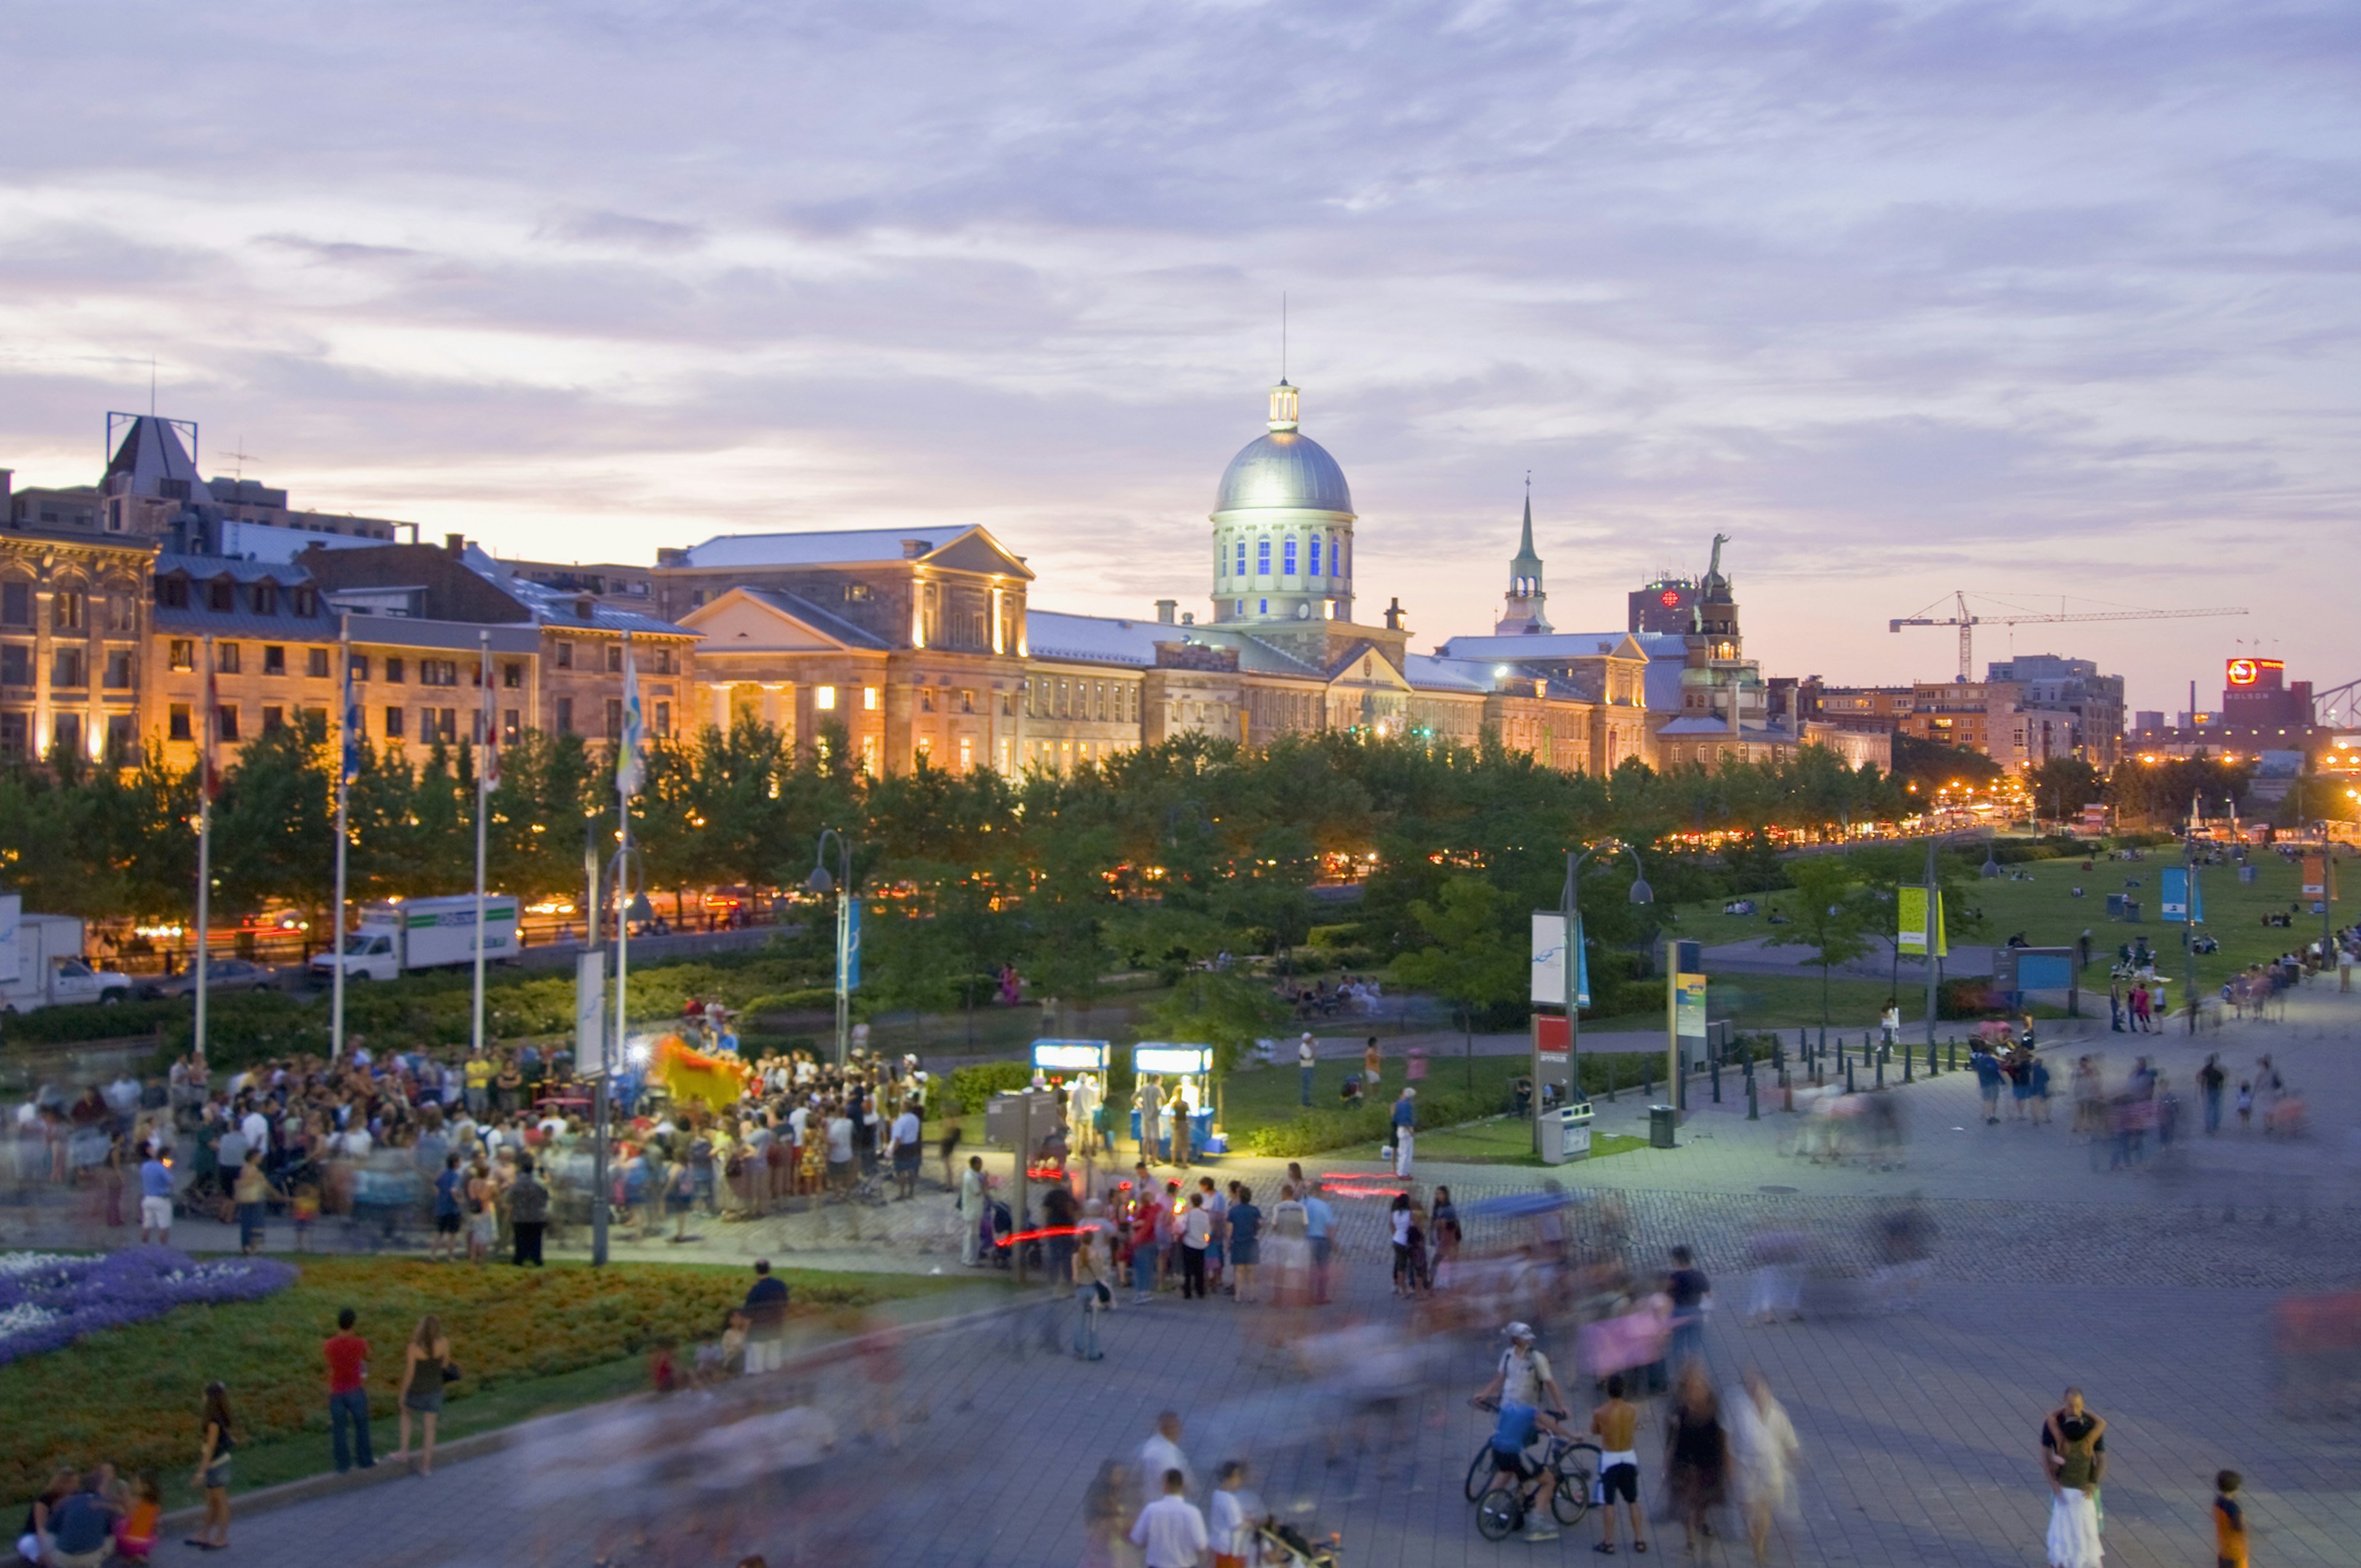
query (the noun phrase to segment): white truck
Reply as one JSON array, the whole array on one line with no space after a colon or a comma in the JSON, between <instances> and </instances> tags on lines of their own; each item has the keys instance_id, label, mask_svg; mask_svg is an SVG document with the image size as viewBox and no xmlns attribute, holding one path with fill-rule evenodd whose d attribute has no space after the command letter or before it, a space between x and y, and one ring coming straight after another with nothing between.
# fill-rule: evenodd
<instances>
[{"instance_id":1,"label":"white truck","mask_svg":"<svg viewBox=\"0 0 2361 1568\"><path fill-rule=\"evenodd\" d=\"M342 953L321 953L312 959L310 968L314 979L329 981L340 961L348 980L393 980L402 973L423 969L472 963L475 954L476 900L472 894L417 899L364 906L357 929L346 934ZM486 894L483 949L488 959L512 958L519 947L519 901L512 896Z\"/></svg>"},{"instance_id":2,"label":"white truck","mask_svg":"<svg viewBox=\"0 0 2361 1568\"><path fill-rule=\"evenodd\" d=\"M23 913L20 894L0 894L0 1013L27 1013L44 1006L85 1003L118 1003L133 997L133 982L126 974L93 969L83 957L84 926L80 917Z\"/></svg>"}]
</instances>

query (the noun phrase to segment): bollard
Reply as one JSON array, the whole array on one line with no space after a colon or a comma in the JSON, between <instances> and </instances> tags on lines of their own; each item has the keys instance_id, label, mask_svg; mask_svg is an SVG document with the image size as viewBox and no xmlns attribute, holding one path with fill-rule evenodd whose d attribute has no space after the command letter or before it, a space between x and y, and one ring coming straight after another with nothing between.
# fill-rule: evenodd
<instances>
[{"instance_id":1,"label":"bollard","mask_svg":"<svg viewBox=\"0 0 2361 1568\"><path fill-rule=\"evenodd\" d=\"M1959 1070L1958 1044L1957 1038L1953 1036L1949 1042L1947 1069L1955 1072Z\"/></svg>"},{"instance_id":2,"label":"bollard","mask_svg":"<svg viewBox=\"0 0 2361 1568\"><path fill-rule=\"evenodd\" d=\"M1885 1063L1882 1054L1875 1062L1875 1069L1874 1087L1879 1090L1883 1090L1884 1084Z\"/></svg>"},{"instance_id":3,"label":"bollard","mask_svg":"<svg viewBox=\"0 0 2361 1568\"><path fill-rule=\"evenodd\" d=\"M1609 1093L1607 1097L1611 1103L1617 1100L1617 1065L1614 1058L1609 1056L1608 1061Z\"/></svg>"},{"instance_id":4,"label":"bollard","mask_svg":"<svg viewBox=\"0 0 2361 1568\"><path fill-rule=\"evenodd\" d=\"M1759 1121L1758 1091L1756 1081L1751 1072L1746 1079L1747 1117L1749 1121Z\"/></svg>"},{"instance_id":5,"label":"bollard","mask_svg":"<svg viewBox=\"0 0 2361 1568\"><path fill-rule=\"evenodd\" d=\"M1711 1093L1711 1102L1718 1104L1721 1102L1720 1063L1718 1055L1709 1062L1709 1072Z\"/></svg>"},{"instance_id":6,"label":"bollard","mask_svg":"<svg viewBox=\"0 0 2361 1568\"><path fill-rule=\"evenodd\" d=\"M1904 1083L1908 1084L1914 1082L1913 1067L1914 1058L1910 1052L1905 1048L1903 1054Z\"/></svg>"},{"instance_id":7,"label":"bollard","mask_svg":"<svg viewBox=\"0 0 2361 1568\"><path fill-rule=\"evenodd\" d=\"M1928 1067L1927 1073L1930 1079L1939 1076L1936 1043L1930 1038L1927 1047Z\"/></svg>"},{"instance_id":8,"label":"bollard","mask_svg":"<svg viewBox=\"0 0 2361 1568\"><path fill-rule=\"evenodd\" d=\"M1844 1066L1844 1074L1847 1094L1855 1092L1852 1065L1848 1061Z\"/></svg>"}]
</instances>

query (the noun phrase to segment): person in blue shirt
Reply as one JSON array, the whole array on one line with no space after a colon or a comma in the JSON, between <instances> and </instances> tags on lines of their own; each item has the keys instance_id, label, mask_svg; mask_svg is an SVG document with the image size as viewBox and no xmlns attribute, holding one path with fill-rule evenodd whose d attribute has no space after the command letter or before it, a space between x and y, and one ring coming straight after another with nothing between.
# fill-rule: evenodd
<instances>
[{"instance_id":1,"label":"person in blue shirt","mask_svg":"<svg viewBox=\"0 0 2361 1568\"><path fill-rule=\"evenodd\" d=\"M1971 1060L1978 1080L1979 1091L1988 1125L1998 1124L1997 1107L2003 1076L1999 1061L1988 1046L1980 1040L1974 1047Z\"/></svg>"},{"instance_id":2,"label":"person in blue shirt","mask_svg":"<svg viewBox=\"0 0 2361 1568\"><path fill-rule=\"evenodd\" d=\"M141 1240L144 1245L152 1238L157 1245L169 1245L172 1215L173 1183L170 1168L152 1144L140 1170L141 1190Z\"/></svg>"},{"instance_id":3,"label":"person in blue shirt","mask_svg":"<svg viewBox=\"0 0 2361 1568\"><path fill-rule=\"evenodd\" d=\"M1330 1294L1330 1267L1335 1216L1334 1208L1320 1194L1316 1186L1301 1181L1299 1173L1298 1187L1306 1213L1306 1234L1312 1253L1313 1294L1316 1302L1326 1303Z\"/></svg>"},{"instance_id":4,"label":"person in blue shirt","mask_svg":"<svg viewBox=\"0 0 2361 1568\"><path fill-rule=\"evenodd\" d=\"M1414 1088L1404 1086L1392 1108L1391 1118L1395 1155L1394 1174L1399 1178L1407 1178L1411 1175L1416 1118Z\"/></svg>"},{"instance_id":5,"label":"person in blue shirt","mask_svg":"<svg viewBox=\"0 0 2361 1568\"><path fill-rule=\"evenodd\" d=\"M443 1261L455 1261L462 1225L462 1201L465 1180L460 1169L461 1159L459 1154L452 1153L445 1156L443 1168L435 1175L434 1184L434 1208L435 1233L431 1256Z\"/></svg>"}]
</instances>

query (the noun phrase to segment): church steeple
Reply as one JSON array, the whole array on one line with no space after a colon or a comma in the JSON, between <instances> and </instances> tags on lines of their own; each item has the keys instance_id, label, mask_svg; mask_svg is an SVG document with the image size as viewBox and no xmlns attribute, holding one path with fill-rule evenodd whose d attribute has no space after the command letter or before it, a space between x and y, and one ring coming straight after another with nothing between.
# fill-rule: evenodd
<instances>
[{"instance_id":1,"label":"church steeple","mask_svg":"<svg viewBox=\"0 0 2361 1568\"><path fill-rule=\"evenodd\" d=\"M1545 618L1543 563L1536 551L1533 537L1529 474L1527 476L1520 550L1510 564L1510 579L1504 603L1504 614L1495 627L1496 634L1545 634L1553 630Z\"/></svg>"}]
</instances>

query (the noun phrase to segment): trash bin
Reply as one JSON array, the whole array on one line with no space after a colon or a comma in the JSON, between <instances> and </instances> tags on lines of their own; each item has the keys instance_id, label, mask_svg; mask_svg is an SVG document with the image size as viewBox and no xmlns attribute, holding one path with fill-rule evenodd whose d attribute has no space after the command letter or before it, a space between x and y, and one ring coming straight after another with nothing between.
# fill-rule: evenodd
<instances>
[{"instance_id":1,"label":"trash bin","mask_svg":"<svg viewBox=\"0 0 2361 1568\"><path fill-rule=\"evenodd\" d=\"M1535 1124L1541 1161L1545 1165L1554 1166L1565 1163L1566 1158L1564 1141L1564 1122L1561 1113L1546 1110L1542 1113Z\"/></svg>"},{"instance_id":2,"label":"trash bin","mask_svg":"<svg viewBox=\"0 0 2361 1568\"><path fill-rule=\"evenodd\" d=\"M1563 1159L1570 1161L1588 1158L1591 1151L1591 1126L1593 1113L1590 1103L1586 1101L1565 1106L1556 1113L1554 1118L1559 1124L1559 1143Z\"/></svg>"},{"instance_id":3,"label":"trash bin","mask_svg":"<svg viewBox=\"0 0 2361 1568\"><path fill-rule=\"evenodd\" d=\"M1675 1134L1677 1123L1677 1114L1673 1105L1656 1104L1650 1107L1650 1144L1652 1148L1669 1149L1676 1146Z\"/></svg>"}]
</instances>

